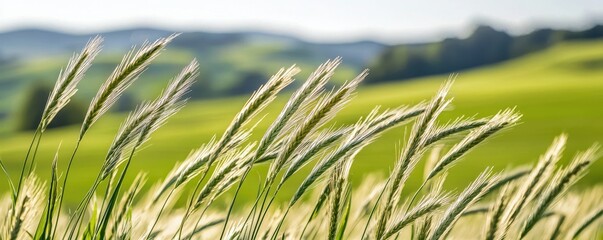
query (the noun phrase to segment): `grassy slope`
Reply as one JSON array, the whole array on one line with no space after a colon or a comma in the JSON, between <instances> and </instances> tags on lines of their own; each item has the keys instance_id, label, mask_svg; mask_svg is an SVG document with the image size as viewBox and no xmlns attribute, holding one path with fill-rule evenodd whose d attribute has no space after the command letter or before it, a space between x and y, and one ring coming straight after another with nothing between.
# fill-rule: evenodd
<instances>
[{"instance_id":1,"label":"grassy slope","mask_svg":"<svg viewBox=\"0 0 603 240\"><path fill-rule=\"evenodd\" d=\"M450 94L455 98L453 110L446 114L442 122L461 115L489 116L506 107L516 107L524 116L521 124L495 137L471 153L449 173L449 183L452 188L460 188L487 166L494 165L497 170L533 161L541 154L556 135L564 132L570 135L565 161L578 150L585 149L595 142L603 142L603 112L600 107L603 102L603 42L578 42L561 45L541 53L491 67L462 72ZM190 150L208 141L213 134L219 135L243 104L244 98L234 98L191 103L153 136L151 144L137 155L131 169L132 175L139 170L147 171L152 182L165 175L177 161L182 161ZM365 87L337 119L337 123L351 123L374 106L394 107L404 104L413 104L428 98L435 92L446 76L436 76L413 81ZM72 202L80 197L89 185L97 171L123 115L112 115L102 119L85 140L74 163L68 201ZM352 181L358 182L367 174L375 172L385 173L393 166L397 143L403 143L405 133L409 131L410 127L401 127L389 132L359 154L352 171ZM41 175L48 176L50 162L61 141L60 164L64 166L71 151L78 127L71 127L47 133L40 148L38 169ZM17 173L31 137L31 133L25 133L0 140L0 156L13 176ZM582 186L603 181L598 175L603 169L603 161L598 161L582 181ZM250 174L250 184L243 193L246 198L254 197L256 187L254 183L266 167L260 166L257 173ZM281 98L276 104L268 109L265 120L258 126L258 130L264 129L283 102ZM295 190L293 183L283 191L289 193ZM2 180L0 190L6 191L7 185ZM417 185L418 176L411 179L411 185ZM303 174L298 174L293 182L298 181Z\"/></svg>"},{"instance_id":2,"label":"grassy slope","mask_svg":"<svg viewBox=\"0 0 603 240\"><path fill-rule=\"evenodd\" d=\"M8 68L6 71L0 71L0 112L5 112L10 114L6 119L0 119L0 134L6 135L15 129L15 122L18 118L14 117L20 109L24 101L24 96L23 92L28 90L30 85L34 83L42 83L49 87L53 86L60 71L66 64L70 56L57 56L32 60L24 64L19 64L15 67ZM137 98L147 97L151 94L157 94L162 88L164 83L178 73L183 66L189 63L193 56L185 51L174 49L166 51L156 59L148 70L143 75L143 79L135 83L132 88L128 89L128 93ZM117 64L121 61L122 53L107 53L97 58L81 83L75 99L85 103L89 97L94 96L98 88L105 79L107 79Z\"/></svg>"},{"instance_id":3,"label":"grassy slope","mask_svg":"<svg viewBox=\"0 0 603 240\"><path fill-rule=\"evenodd\" d=\"M223 94L228 93L233 86L239 83L245 72L252 71L269 76L282 67L287 67L296 63L304 69L311 69L318 65L317 56L310 55L306 56L301 52L292 52L289 46L261 43L248 43L214 50L204 55L197 55L182 49L174 48L169 48L161 54L141 76L141 80L136 82L127 92L136 98L150 98L160 92L166 81L175 75L195 57L200 61L202 81L210 81L208 91L219 91ZM0 113L12 115L22 106L24 93L30 84L41 81L48 86L53 86L57 76L68 60L70 56L65 55L42 58L20 63L0 69ZM100 55L94 62L80 86L78 98L85 99L94 95L99 86L111 73L121 60L124 53L107 52ZM342 82L346 79L353 77L359 71L349 65L343 65L335 77L336 82ZM0 119L0 134L7 134L14 129L14 123L17 119L10 115L7 119Z\"/></svg>"}]
</instances>

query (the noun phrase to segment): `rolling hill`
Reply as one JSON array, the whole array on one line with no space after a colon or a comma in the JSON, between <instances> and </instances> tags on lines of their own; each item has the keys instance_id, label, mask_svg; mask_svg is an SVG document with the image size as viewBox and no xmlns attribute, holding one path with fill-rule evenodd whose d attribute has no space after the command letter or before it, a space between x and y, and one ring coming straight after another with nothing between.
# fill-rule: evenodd
<instances>
[{"instance_id":1,"label":"rolling hill","mask_svg":"<svg viewBox=\"0 0 603 240\"><path fill-rule=\"evenodd\" d=\"M127 98L136 101L149 98L159 92L165 81L177 73L182 67L195 58L202 64L201 74L190 97L197 99L237 95L250 93L280 67L295 64L305 68L311 68L330 58L341 57L347 60L336 78L340 81L351 77L363 69L386 45L377 42L369 41L334 43L316 43L289 36L258 32L239 32L225 33L203 32L185 32L173 41L166 52L149 68L134 87L129 90ZM80 101L84 101L93 95L95 90L121 60L122 56L134 45L140 45L145 41L167 36L174 32L166 30L143 28L78 35L38 29L24 29L0 33L0 124L0 134L15 129L9 121L20 121L14 117L22 106L24 94L32 89L34 84L52 85L56 78L60 69L65 66L72 53L80 50L87 41L98 34L104 38L103 53L94 63L81 85Z\"/></svg>"},{"instance_id":2,"label":"rolling hill","mask_svg":"<svg viewBox=\"0 0 603 240\"><path fill-rule=\"evenodd\" d=\"M603 142L603 112L600 107L603 102L603 41L581 41L562 43L544 51L528 55L511 61L461 72L450 94L454 97L453 108L439 121L444 122L462 115L481 117L491 115L504 108L514 107L524 115L522 123L490 140L471 153L451 170L447 187L453 189L460 188L487 166L493 165L498 170L535 161L544 152L554 137L564 132L570 136L565 158L561 162L565 162L578 150L584 150L595 142ZM191 102L154 135L148 146L137 154L131 167L132 173L146 170L151 184L164 176L176 162L183 160L189 151L208 141L213 135L220 135L246 99L242 97L235 97ZM335 125L352 123L376 106L391 107L417 103L430 97L448 76L439 75L430 77L363 87L356 97L336 119ZM93 179L89 177L97 172L124 114L113 114L103 118L84 141L74 165L69 190L82 195ZM396 146L403 143L409 125L405 125L387 133L360 153L352 168L352 184L368 174L383 173L391 169L396 155ZM62 170L73 147L79 126L72 126L49 131L44 137L38 156L38 173L44 176L49 176L49 166L57 147L61 146L59 164ZM0 157L14 178L17 173L33 133L26 132L0 138ZM597 161L591 169L591 173L581 180L580 186L603 183L598 173L603 172L603 161ZM266 110L266 115L256 130L263 131L283 104L284 96ZM257 172L265 172L266 165L259 165L248 178L251 187L260 176ZM306 167L290 181L297 182L310 169ZM255 192L247 190L240 199L253 197ZM410 185L417 185L418 176L411 176ZM2 180L0 190L5 192L8 186ZM291 194L293 189L284 187L283 194ZM305 74L314 68L303 64ZM72 204L77 199L66 199Z\"/></svg>"},{"instance_id":3,"label":"rolling hill","mask_svg":"<svg viewBox=\"0 0 603 240\"><path fill-rule=\"evenodd\" d=\"M535 30L529 33L521 35L515 35L484 25L476 27L468 37L450 37L436 42L394 45L381 52L373 61L370 66L374 73L372 77L368 79L368 83L375 83L401 80L465 70L502 62L546 49L564 41L587 40L599 39L603 38L603 25L597 25L581 30L566 30L545 28Z\"/></svg>"}]
</instances>

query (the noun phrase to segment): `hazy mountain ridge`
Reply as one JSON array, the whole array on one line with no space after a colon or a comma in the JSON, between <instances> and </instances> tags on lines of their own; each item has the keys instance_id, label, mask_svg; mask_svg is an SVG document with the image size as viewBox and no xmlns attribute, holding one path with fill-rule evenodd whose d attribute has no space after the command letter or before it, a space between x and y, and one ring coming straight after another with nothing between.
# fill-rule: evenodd
<instances>
[{"instance_id":1,"label":"hazy mountain ridge","mask_svg":"<svg viewBox=\"0 0 603 240\"><path fill-rule=\"evenodd\" d=\"M97 35L103 36L105 40L104 45L105 51L126 51L133 45L138 45L147 40L152 40L178 32L168 30L149 28L137 28L86 34L72 34L49 30L32 28L15 30L0 33L0 55L5 58L20 59L34 58L77 51L81 47L82 43ZM325 57L339 56L356 65L365 64L388 45L374 41L365 41L334 43L324 43L312 42L291 36L252 31L230 32L221 33L215 32L194 31L192 32L183 32L179 37L175 39L171 46L201 52L234 44L258 42L267 42L288 44Z\"/></svg>"}]
</instances>

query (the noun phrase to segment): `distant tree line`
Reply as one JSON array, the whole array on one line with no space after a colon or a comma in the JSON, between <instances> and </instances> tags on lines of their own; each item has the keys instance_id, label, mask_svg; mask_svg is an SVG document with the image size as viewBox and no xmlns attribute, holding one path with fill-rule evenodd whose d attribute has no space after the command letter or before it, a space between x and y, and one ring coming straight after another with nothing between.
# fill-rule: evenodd
<instances>
[{"instance_id":1,"label":"distant tree line","mask_svg":"<svg viewBox=\"0 0 603 240\"><path fill-rule=\"evenodd\" d=\"M547 29L540 29L525 35L517 36L512 36L507 33L488 26L479 26L468 38L448 38L438 42L423 44L410 44L393 46L383 51L370 66L371 74L367 82L374 83L406 79L416 77L452 72L495 63L511 59L530 53L545 49L561 41L603 38L603 25L598 25L583 31L574 31Z\"/></svg>"},{"instance_id":2,"label":"distant tree line","mask_svg":"<svg viewBox=\"0 0 603 240\"><path fill-rule=\"evenodd\" d=\"M5 56L1 51L0 53L0 68L1 68L9 64L11 60L8 56Z\"/></svg>"},{"instance_id":3,"label":"distant tree line","mask_svg":"<svg viewBox=\"0 0 603 240\"><path fill-rule=\"evenodd\" d=\"M16 125L17 130L21 131L26 130L35 130L37 127L42 115L48 96L52 90L52 88L41 83L43 81L37 81L37 83L30 86L25 95L25 97L17 114ZM86 109L84 105L76 99L72 99L72 101L60 111L48 127L49 128L60 127L82 122Z\"/></svg>"}]
</instances>

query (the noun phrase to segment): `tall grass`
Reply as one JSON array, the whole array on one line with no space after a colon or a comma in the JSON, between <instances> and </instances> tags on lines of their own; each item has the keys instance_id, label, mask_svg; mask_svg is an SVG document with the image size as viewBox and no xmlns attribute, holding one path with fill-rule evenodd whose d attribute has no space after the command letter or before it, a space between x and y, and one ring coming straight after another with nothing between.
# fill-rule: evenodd
<instances>
[{"instance_id":1,"label":"tall grass","mask_svg":"<svg viewBox=\"0 0 603 240\"><path fill-rule=\"evenodd\" d=\"M144 189L146 178L140 173L128 187L124 181L132 161L145 161L136 158L136 154L153 133L185 104L185 96L197 76L198 64L193 58L155 100L142 103L129 114L118 131L88 192L75 208L63 208L62 199L71 192L65 190L72 162L85 160L77 158L78 146L88 131L176 35L171 35L128 53L92 99L66 169L57 168L58 150L47 183L35 176L35 156L46 127L77 90L77 85L100 49L101 38L92 39L81 53L74 56L60 75L23 162L18 185L9 180L11 191L2 201L0 228L2 239L318 239L544 239L596 239L602 237L603 187L595 186L578 191L570 189L600 154L596 145L575 156L567 167L557 167L568 138L562 134L533 166L497 173L488 167L464 189L449 191L443 188L448 171L461 171L453 166L470 151L519 121L522 116L512 108L483 119L461 118L445 124L437 122L441 113L449 109L452 99L447 96L455 76L443 84L432 99L424 103L383 110L377 107L352 125L338 125L331 122L353 97L356 89L369 72L365 70L355 78L329 91L326 86L341 61L337 59L324 63L294 92L274 121L257 142L250 140L258 116L286 86L291 84L299 71L298 67L283 68L254 93L221 136L203 144L182 161L178 162L164 180ZM411 130L389 175L384 178L368 177L359 183L350 182L349 172L357 154L387 130L408 124ZM257 188L257 197L240 204L236 199L251 169L261 164L268 164L268 171ZM418 189L405 189L407 181L420 162L424 162L423 181ZM285 196L281 190L305 166L310 169L291 196ZM290 198L284 205L275 202L277 196ZM220 198L228 190L234 191L234 198ZM461 136L459 141L449 140L450 136ZM181 198L186 200L182 206L175 203ZM227 208L216 203L226 200Z\"/></svg>"}]
</instances>

